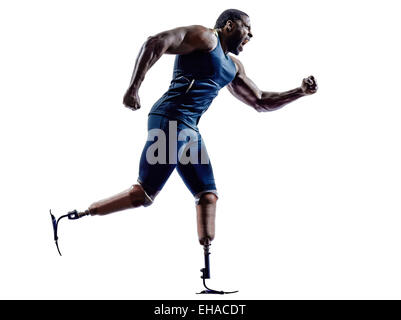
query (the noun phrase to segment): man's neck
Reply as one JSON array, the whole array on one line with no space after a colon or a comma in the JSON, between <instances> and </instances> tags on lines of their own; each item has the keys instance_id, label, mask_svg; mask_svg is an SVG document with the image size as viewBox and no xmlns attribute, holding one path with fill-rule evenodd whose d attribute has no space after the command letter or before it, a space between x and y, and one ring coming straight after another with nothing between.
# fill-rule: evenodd
<instances>
[{"instance_id":1,"label":"man's neck","mask_svg":"<svg viewBox=\"0 0 401 320\"><path fill-rule=\"evenodd\" d=\"M226 56L228 53L228 51L224 42L223 40L222 42L222 36L221 38L222 31L219 29L213 29L214 32L216 36L220 39L220 43L223 51Z\"/></svg>"}]
</instances>

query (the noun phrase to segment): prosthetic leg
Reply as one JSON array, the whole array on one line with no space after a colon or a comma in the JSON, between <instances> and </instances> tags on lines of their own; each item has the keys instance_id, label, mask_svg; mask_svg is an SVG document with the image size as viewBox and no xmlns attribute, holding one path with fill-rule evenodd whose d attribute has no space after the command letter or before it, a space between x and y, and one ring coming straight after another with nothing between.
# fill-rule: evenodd
<instances>
[{"instance_id":1,"label":"prosthetic leg","mask_svg":"<svg viewBox=\"0 0 401 320\"><path fill-rule=\"evenodd\" d=\"M206 279L210 279L210 261L209 257L210 253L209 249L210 249L211 242L214 238L215 234L215 228L216 206L217 196L212 193L206 193L202 195L197 203L196 210L197 208L197 225L199 241L203 247L204 251L204 259L205 267L200 270L202 274L201 277L203 280L203 284L206 289L197 294L229 294L239 292L237 291L233 291L229 292L214 290L207 287L206 283Z\"/></svg>"},{"instance_id":2,"label":"prosthetic leg","mask_svg":"<svg viewBox=\"0 0 401 320\"><path fill-rule=\"evenodd\" d=\"M148 206L154 201L146 193L141 186L138 184L116 195L106 199L93 203L88 209L83 212L79 212L75 210L61 216L57 220L50 210L54 234L54 239L58 251L61 257L61 254L58 243L58 227L60 220L67 217L70 220L76 220L89 215L103 215L131 208L142 206ZM210 271L209 250L211 242L214 238L215 232L215 227L216 205L217 197L212 193L205 193L198 199L196 208L197 212L197 222L199 242L203 246L204 254L205 267L201 269L202 274L203 284L206 289L198 294L226 294L238 292L238 291L227 292L214 290L207 287L205 279L210 279Z\"/></svg>"},{"instance_id":3,"label":"prosthetic leg","mask_svg":"<svg viewBox=\"0 0 401 320\"><path fill-rule=\"evenodd\" d=\"M88 215L105 215L110 213L119 211L131 208L135 208L141 206L146 206L150 205L153 201L146 193L140 185L136 184L130 188L118 194L106 199L93 203L88 209L83 212L79 212L75 210L61 216L57 220L50 210L50 213L53 227L54 235L54 239L58 251L61 257L61 254L58 243L58 226L61 219L68 217L69 220L75 220Z\"/></svg>"}]
</instances>

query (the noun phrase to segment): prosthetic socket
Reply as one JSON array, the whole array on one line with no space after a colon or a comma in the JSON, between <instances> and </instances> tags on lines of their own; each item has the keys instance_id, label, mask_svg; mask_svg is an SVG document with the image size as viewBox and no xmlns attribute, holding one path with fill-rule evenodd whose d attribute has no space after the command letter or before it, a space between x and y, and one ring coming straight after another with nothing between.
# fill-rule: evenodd
<instances>
[{"instance_id":1,"label":"prosthetic socket","mask_svg":"<svg viewBox=\"0 0 401 320\"><path fill-rule=\"evenodd\" d=\"M90 205L89 210L90 215L104 215L115 212L131 208L135 208L144 205L148 204L150 200L148 198L143 189L140 185L137 184L124 191L113 196L96 202Z\"/></svg>"},{"instance_id":2,"label":"prosthetic socket","mask_svg":"<svg viewBox=\"0 0 401 320\"><path fill-rule=\"evenodd\" d=\"M88 209L90 215L106 215L110 213L132 208L138 207L143 205L146 206L151 204L152 200L148 197L143 189L138 183L128 189L111 197L98 201L90 205ZM215 228L216 206L217 196L212 193L205 193L200 198L196 206L197 216L197 228L199 241L201 245L209 244L215 238Z\"/></svg>"}]
</instances>

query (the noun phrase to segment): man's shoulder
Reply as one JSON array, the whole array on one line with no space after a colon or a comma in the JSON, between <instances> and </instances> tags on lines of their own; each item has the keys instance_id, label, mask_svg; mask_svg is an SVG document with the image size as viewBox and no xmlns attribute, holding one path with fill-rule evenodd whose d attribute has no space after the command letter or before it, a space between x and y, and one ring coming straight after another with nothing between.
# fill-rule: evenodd
<instances>
[{"instance_id":1,"label":"man's shoulder","mask_svg":"<svg viewBox=\"0 0 401 320\"><path fill-rule=\"evenodd\" d=\"M243 65L239 59L235 57L231 54L229 54L229 56L234 63L235 64L237 73L239 72L242 73L244 72L244 68Z\"/></svg>"},{"instance_id":2,"label":"man's shoulder","mask_svg":"<svg viewBox=\"0 0 401 320\"><path fill-rule=\"evenodd\" d=\"M201 48L207 51L211 51L216 47L217 43L217 38L212 29L206 27L201 25L192 25L187 27L187 36L191 38L191 41L196 42L201 46Z\"/></svg>"},{"instance_id":3,"label":"man's shoulder","mask_svg":"<svg viewBox=\"0 0 401 320\"><path fill-rule=\"evenodd\" d=\"M206 27L202 25L191 25L187 27L191 28L194 32L200 33L199 34L207 36L209 35L213 35L213 29Z\"/></svg>"}]
</instances>

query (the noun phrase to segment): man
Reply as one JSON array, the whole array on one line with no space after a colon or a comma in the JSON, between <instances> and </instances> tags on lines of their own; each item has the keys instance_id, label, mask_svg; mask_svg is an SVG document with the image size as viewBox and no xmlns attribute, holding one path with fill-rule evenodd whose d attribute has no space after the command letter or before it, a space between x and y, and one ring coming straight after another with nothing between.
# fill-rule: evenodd
<instances>
[{"instance_id":1,"label":"man","mask_svg":"<svg viewBox=\"0 0 401 320\"><path fill-rule=\"evenodd\" d=\"M130 85L123 99L124 106L136 111L141 107L138 92L146 73L163 54L175 54L174 74L169 89L153 106L148 117L148 125L149 135L141 157L138 182L129 189L109 198L93 203L86 211L78 213L78 217L86 215L103 215L130 208L151 205L174 169L176 169L195 198L197 217L199 242L206 247L215 237L215 226L216 204L218 197L210 161L198 161L200 151L202 160L206 150L197 126L201 116L207 109L222 87L227 86L228 90L237 98L260 112L275 110L301 97L315 93L318 87L313 76L303 79L301 87L286 92L276 93L261 91L247 76L241 62L228 53L237 55L242 51L245 45L253 36L251 31L250 20L247 14L238 10L230 9L223 12L217 20L213 30L199 25L193 25L162 32L148 38L141 48L137 58ZM164 153L164 159L155 153L154 130L162 131L165 135L158 136L157 143L176 143L175 148L160 148L157 152ZM190 161L181 161L187 157L187 150L192 152ZM186 131L184 138L179 133Z\"/></svg>"}]
</instances>

